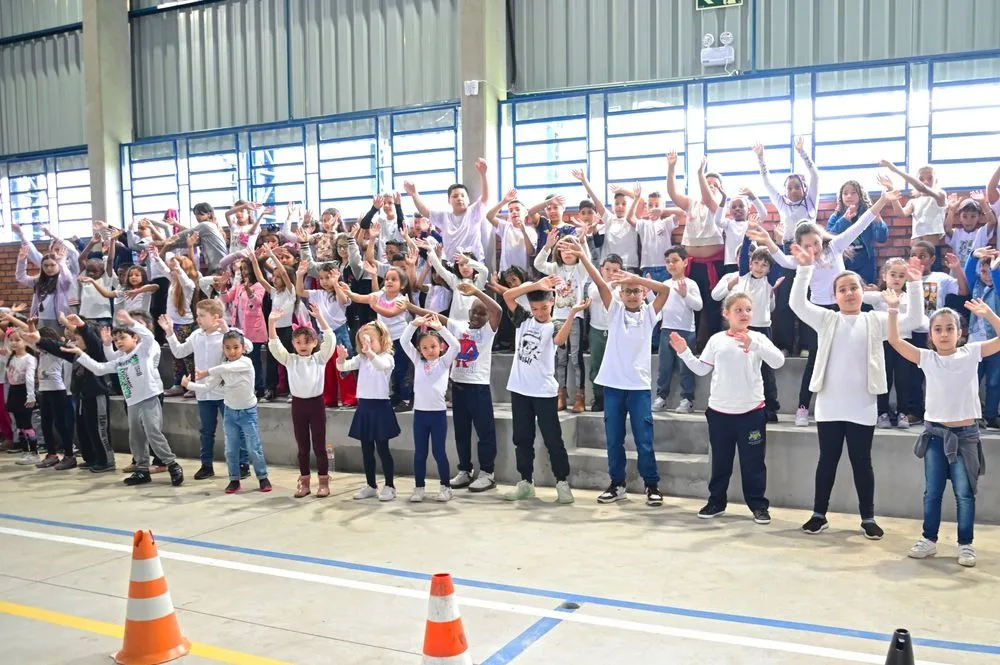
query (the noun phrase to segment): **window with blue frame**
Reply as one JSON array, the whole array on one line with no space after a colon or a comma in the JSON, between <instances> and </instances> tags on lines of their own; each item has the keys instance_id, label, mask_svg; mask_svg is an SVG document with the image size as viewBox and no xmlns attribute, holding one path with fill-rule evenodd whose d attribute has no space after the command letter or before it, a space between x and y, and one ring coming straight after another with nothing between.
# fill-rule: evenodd
<instances>
[{"instance_id":1,"label":"window with blue frame","mask_svg":"<svg viewBox=\"0 0 1000 665\"><path fill-rule=\"evenodd\" d=\"M58 232L61 237L70 237L75 236L83 238L91 236L93 231L90 178L87 155L73 155L54 158L57 210Z\"/></svg>"},{"instance_id":2,"label":"window with blue frame","mask_svg":"<svg viewBox=\"0 0 1000 665\"><path fill-rule=\"evenodd\" d=\"M319 125L319 197L321 210L333 207L337 208L345 219L362 217L370 208L372 197L379 189L378 166L377 162L379 137L377 118L372 118L326 123Z\"/></svg>"},{"instance_id":3,"label":"window with blue frame","mask_svg":"<svg viewBox=\"0 0 1000 665\"><path fill-rule=\"evenodd\" d=\"M930 87L930 162L935 166L940 184L945 187L981 188L992 174L1000 153L1000 58L979 58L981 59L936 62L931 64Z\"/></svg>"},{"instance_id":4,"label":"window with blue frame","mask_svg":"<svg viewBox=\"0 0 1000 665\"><path fill-rule=\"evenodd\" d=\"M505 180L504 187L513 186L527 200L540 200L550 193L561 193L569 198L580 193L579 184L571 175L571 171L577 168L587 170L590 133L590 101L587 94L569 97L535 100L516 100L510 104L511 144L512 163L510 169L512 183Z\"/></svg>"},{"instance_id":5,"label":"window with blue frame","mask_svg":"<svg viewBox=\"0 0 1000 665\"><path fill-rule=\"evenodd\" d=\"M874 175L880 159L888 159L905 169L908 161L907 146L908 68L904 65L886 67L820 72L813 75L813 158L822 175L820 182L821 193L835 194L846 180L855 180L868 190L878 190Z\"/></svg>"},{"instance_id":6,"label":"window with blue frame","mask_svg":"<svg viewBox=\"0 0 1000 665\"><path fill-rule=\"evenodd\" d=\"M48 171L45 158L20 162L12 162L8 164L8 185L11 222L21 227L23 238L42 239L42 228L48 226L51 220L49 202L51 176Z\"/></svg>"},{"instance_id":7,"label":"window with blue frame","mask_svg":"<svg viewBox=\"0 0 1000 665\"><path fill-rule=\"evenodd\" d=\"M254 202L277 207L292 201L299 202L306 201L304 127L300 126L281 129L250 132L250 190L251 198ZM265 223L273 223L276 217L272 214L265 216Z\"/></svg>"},{"instance_id":8,"label":"window with blue frame","mask_svg":"<svg viewBox=\"0 0 1000 665\"><path fill-rule=\"evenodd\" d=\"M459 181L458 172L458 108L449 107L432 110L394 113L390 118L390 136L392 175L392 189L402 192L405 180L413 182L429 208L442 209L447 205L447 188ZM466 183L473 190L469 193L473 198L477 195L478 183ZM469 156L474 159L478 156Z\"/></svg>"},{"instance_id":9,"label":"window with blue frame","mask_svg":"<svg viewBox=\"0 0 1000 665\"><path fill-rule=\"evenodd\" d=\"M167 209L179 209L179 185L177 147L175 140L155 143L134 145L129 147L128 181L131 203L131 212L134 217L149 216L159 218Z\"/></svg>"},{"instance_id":10,"label":"window with blue frame","mask_svg":"<svg viewBox=\"0 0 1000 665\"><path fill-rule=\"evenodd\" d=\"M644 192L662 189L667 174L666 152L671 149L677 150L679 158L677 174L685 173L687 96L685 85L605 94L606 180L609 185L621 185L631 187L636 181L645 185Z\"/></svg>"},{"instance_id":11,"label":"window with blue frame","mask_svg":"<svg viewBox=\"0 0 1000 665\"><path fill-rule=\"evenodd\" d=\"M235 133L217 136L193 138L187 139L187 170L191 203L207 202L217 210L227 210L239 197L239 158Z\"/></svg>"}]
</instances>

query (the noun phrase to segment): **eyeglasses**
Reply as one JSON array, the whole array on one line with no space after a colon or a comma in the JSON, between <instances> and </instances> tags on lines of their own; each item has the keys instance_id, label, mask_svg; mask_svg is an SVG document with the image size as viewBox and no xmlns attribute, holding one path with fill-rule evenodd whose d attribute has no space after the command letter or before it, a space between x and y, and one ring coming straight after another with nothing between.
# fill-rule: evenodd
<instances>
[{"instance_id":1,"label":"eyeglasses","mask_svg":"<svg viewBox=\"0 0 1000 665\"><path fill-rule=\"evenodd\" d=\"M629 287L621 289L622 293L626 295L634 295L642 293L642 287Z\"/></svg>"}]
</instances>

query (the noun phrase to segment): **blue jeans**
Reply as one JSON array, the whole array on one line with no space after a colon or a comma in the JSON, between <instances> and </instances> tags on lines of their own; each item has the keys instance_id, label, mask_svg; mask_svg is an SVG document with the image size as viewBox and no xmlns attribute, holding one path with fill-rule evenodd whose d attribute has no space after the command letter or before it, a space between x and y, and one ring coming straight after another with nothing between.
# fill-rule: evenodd
<instances>
[{"instance_id":1,"label":"blue jeans","mask_svg":"<svg viewBox=\"0 0 1000 665\"><path fill-rule=\"evenodd\" d=\"M254 468L255 475L259 479L266 478L268 474L258 430L258 419L257 406L246 409L234 409L226 408L224 418L224 428L226 436L225 449L226 462L230 480L235 481L240 481L240 455L247 451Z\"/></svg>"},{"instance_id":2,"label":"blue jeans","mask_svg":"<svg viewBox=\"0 0 1000 665\"><path fill-rule=\"evenodd\" d=\"M667 280L670 276L664 264L663 266L649 266L640 268L640 275L658 281L663 282ZM658 350L660 343L660 336L661 322L659 319L655 324L652 336L652 349L654 353Z\"/></svg>"},{"instance_id":3,"label":"blue jeans","mask_svg":"<svg viewBox=\"0 0 1000 665\"><path fill-rule=\"evenodd\" d=\"M214 449L215 437L219 416L225 414L224 400L198 400L200 423L200 457L202 466L212 466L214 459ZM240 464L245 465L249 463L248 453L245 446L240 449Z\"/></svg>"},{"instance_id":4,"label":"blue jeans","mask_svg":"<svg viewBox=\"0 0 1000 665\"><path fill-rule=\"evenodd\" d=\"M638 455L638 470L647 487L657 487L659 478L653 445L653 424L651 406L651 393L646 390L627 390L604 387L604 420L609 470L609 475L613 484L617 486L624 486L626 478L625 421L627 415L631 423L632 431Z\"/></svg>"},{"instance_id":5,"label":"blue jeans","mask_svg":"<svg viewBox=\"0 0 1000 665\"><path fill-rule=\"evenodd\" d=\"M678 356L669 343L670 332L676 332L685 339L689 348L693 351L696 344L696 332L667 329L663 329L661 333L658 374L656 391L658 396L667 399L669 395L674 366L679 364L680 378L680 389L682 399L688 399L694 402L695 380L695 375Z\"/></svg>"},{"instance_id":6,"label":"blue jeans","mask_svg":"<svg viewBox=\"0 0 1000 665\"><path fill-rule=\"evenodd\" d=\"M979 379L985 379L985 406L983 414L984 418L988 420L996 418L1000 409L1000 353L983 358L979 365Z\"/></svg>"},{"instance_id":7,"label":"blue jeans","mask_svg":"<svg viewBox=\"0 0 1000 665\"><path fill-rule=\"evenodd\" d=\"M413 397L412 380L410 373L413 367L413 364L403 350L400 341L396 339L393 343L394 351L393 355L394 359L394 366L391 377L392 399L394 404L401 401L406 402L412 402Z\"/></svg>"},{"instance_id":8,"label":"blue jeans","mask_svg":"<svg viewBox=\"0 0 1000 665\"><path fill-rule=\"evenodd\" d=\"M933 542L937 542L941 518L941 508L946 481L950 479L956 499L957 509L958 545L972 544L975 514L975 499L961 453L957 455L955 462L950 464L944 453L942 438L932 437L929 442L924 458L925 478L923 537ZM965 427L949 428L960 436L962 432L978 426L973 425Z\"/></svg>"},{"instance_id":9,"label":"blue jeans","mask_svg":"<svg viewBox=\"0 0 1000 665\"><path fill-rule=\"evenodd\" d=\"M445 446L448 426L447 411L425 411L415 410L413 419L414 441L414 474L416 487L424 487L425 483L427 457L429 444L437 466L440 482L442 487L450 486L450 469Z\"/></svg>"}]
</instances>

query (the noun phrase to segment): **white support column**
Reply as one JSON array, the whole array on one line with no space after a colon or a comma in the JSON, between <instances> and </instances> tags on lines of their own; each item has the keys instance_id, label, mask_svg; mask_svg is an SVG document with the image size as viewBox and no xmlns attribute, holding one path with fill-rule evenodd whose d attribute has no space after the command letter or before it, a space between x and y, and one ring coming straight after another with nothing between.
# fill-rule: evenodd
<instances>
[{"instance_id":1,"label":"white support column","mask_svg":"<svg viewBox=\"0 0 1000 665\"><path fill-rule=\"evenodd\" d=\"M128 2L124 0L82 0L83 19L86 129L92 198L93 218L104 220L113 225L122 224L120 145L133 140L133 114L130 28L128 18Z\"/></svg>"}]
</instances>

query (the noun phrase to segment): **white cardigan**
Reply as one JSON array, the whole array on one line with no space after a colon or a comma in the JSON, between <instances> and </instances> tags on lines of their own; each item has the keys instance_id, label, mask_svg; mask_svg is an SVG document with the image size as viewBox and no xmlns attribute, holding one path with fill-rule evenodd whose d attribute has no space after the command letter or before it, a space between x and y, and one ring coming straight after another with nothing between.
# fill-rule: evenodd
<instances>
[{"instance_id":1,"label":"white cardigan","mask_svg":"<svg viewBox=\"0 0 1000 665\"><path fill-rule=\"evenodd\" d=\"M810 392L817 393L823 390L826 369L834 336L842 314L813 304L807 299L807 292L815 266L798 266L789 297L789 305L798 318L816 331L818 338L816 361L809 386ZM883 344L888 338L888 313L872 311L860 314L866 318L868 334L867 382L869 394L878 395L887 393ZM920 326L923 310L921 281L907 283L906 292L907 301L906 314L899 319L900 334L905 335Z\"/></svg>"}]
</instances>

